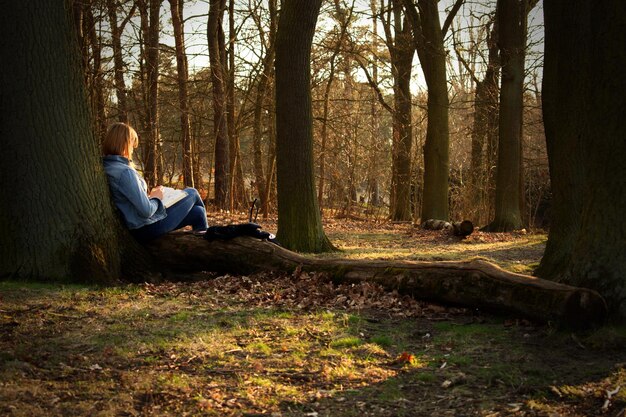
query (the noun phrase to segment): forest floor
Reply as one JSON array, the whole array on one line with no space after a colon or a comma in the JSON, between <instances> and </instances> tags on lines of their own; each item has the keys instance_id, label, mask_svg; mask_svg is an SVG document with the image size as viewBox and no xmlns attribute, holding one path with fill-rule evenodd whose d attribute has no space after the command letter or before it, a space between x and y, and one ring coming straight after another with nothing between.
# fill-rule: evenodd
<instances>
[{"instance_id":1,"label":"forest floor","mask_svg":"<svg viewBox=\"0 0 626 417\"><path fill-rule=\"evenodd\" d=\"M384 291L372 284L335 286L316 274L299 273L294 275L266 273L244 276L219 276L207 273L194 282L130 285L106 287L0 282L0 415L30 416L73 415L96 416L306 416L310 417L389 416L626 416L626 328L610 327L575 333L519 318L433 304ZM342 252L328 256L389 259L442 260L482 257L512 271L529 273L537 265L545 246L545 233L474 234L462 240L442 232L421 230L410 225L340 220L325 221L325 231ZM212 224L234 220L214 214ZM263 221L264 229L275 232L275 222Z\"/></svg>"}]
</instances>

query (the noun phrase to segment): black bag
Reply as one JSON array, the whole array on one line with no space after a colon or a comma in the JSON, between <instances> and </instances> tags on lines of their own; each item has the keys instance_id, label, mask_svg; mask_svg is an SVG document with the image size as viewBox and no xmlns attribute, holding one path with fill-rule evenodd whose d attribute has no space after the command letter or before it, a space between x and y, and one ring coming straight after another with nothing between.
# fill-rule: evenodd
<instances>
[{"instance_id":1,"label":"black bag","mask_svg":"<svg viewBox=\"0 0 626 417\"><path fill-rule=\"evenodd\" d=\"M249 236L268 241L273 243L279 245L275 235L262 230L260 225L252 221L252 213L257 202L256 198L252 203L250 211L249 222L245 223L222 226L213 226L209 227L203 237L209 241L217 239L226 240L241 236ZM258 214L258 208L254 219L255 221Z\"/></svg>"}]
</instances>

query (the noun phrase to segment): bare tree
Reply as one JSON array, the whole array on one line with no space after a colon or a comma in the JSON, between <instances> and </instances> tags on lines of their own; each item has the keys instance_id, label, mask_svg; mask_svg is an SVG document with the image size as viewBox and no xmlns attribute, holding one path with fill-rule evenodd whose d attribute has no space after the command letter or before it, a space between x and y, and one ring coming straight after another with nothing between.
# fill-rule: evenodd
<instances>
[{"instance_id":1,"label":"bare tree","mask_svg":"<svg viewBox=\"0 0 626 417\"><path fill-rule=\"evenodd\" d=\"M194 171L192 153L192 146L188 105L188 94L187 90L188 76L188 70L187 57L185 51L183 16L183 8L184 0L169 0L174 33L178 79L178 86L180 113L180 120L182 151L183 180L185 186L194 187Z\"/></svg>"},{"instance_id":2,"label":"bare tree","mask_svg":"<svg viewBox=\"0 0 626 417\"><path fill-rule=\"evenodd\" d=\"M114 67L114 73L117 101L117 117L119 121L128 122L128 110L126 88L124 79L125 65L122 54L121 35L124 29L134 14L136 7L136 3L133 3L130 10L122 21L118 26L118 15L117 15L119 3L115 0L107 0L107 8L111 33L111 38L113 51Z\"/></svg>"},{"instance_id":3,"label":"bare tree","mask_svg":"<svg viewBox=\"0 0 626 417\"><path fill-rule=\"evenodd\" d=\"M446 63L446 53L444 47L444 37L455 15L458 11L464 0L456 0L445 20L443 26L440 23L438 5L437 0L417 0L417 6L413 0L403 0L412 27L414 43L424 74L428 89L428 122L426 138L424 149L424 183L422 213L422 219L449 219L448 196L449 158L449 102L447 86Z\"/></svg>"},{"instance_id":4,"label":"bare tree","mask_svg":"<svg viewBox=\"0 0 626 417\"><path fill-rule=\"evenodd\" d=\"M230 167L229 142L227 118L226 91L225 50L223 26L223 17L225 9L225 0L210 0L207 28L207 37L209 50L213 96L213 112L215 143L215 203L218 208L226 209L230 207L229 179Z\"/></svg>"}]
</instances>

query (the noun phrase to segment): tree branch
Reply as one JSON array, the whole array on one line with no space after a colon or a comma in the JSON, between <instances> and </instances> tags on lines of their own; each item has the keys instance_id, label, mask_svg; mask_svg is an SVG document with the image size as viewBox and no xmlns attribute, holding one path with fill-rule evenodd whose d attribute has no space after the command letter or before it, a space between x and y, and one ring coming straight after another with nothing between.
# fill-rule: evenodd
<instances>
[{"instance_id":1,"label":"tree branch","mask_svg":"<svg viewBox=\"0 0 626 417\"><path fill-rule=\"evenodd\" d=\"M445 36L454 18L458 12L460 8L465 1L466 0L457 0L450 11L442 27L442 35L445 39Z\"/></svg>"}]
</instances>

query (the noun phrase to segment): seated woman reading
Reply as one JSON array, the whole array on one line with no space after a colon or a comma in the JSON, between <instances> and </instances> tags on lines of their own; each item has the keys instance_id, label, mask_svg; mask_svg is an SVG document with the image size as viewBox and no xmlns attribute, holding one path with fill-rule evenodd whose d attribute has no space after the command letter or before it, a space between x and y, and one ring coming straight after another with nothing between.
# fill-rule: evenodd
<instances>
[{"instance_id":1,"label":"seated woman reading","mask_svg":"<svg viewBox=\"0 0 626 417\"><path fill-rule=\"evenodd\" d=\"M134 168L131 162L133 151L138 145L138 136L135 130L126 123L115 123L110 128L102 145L104 168L108 178L108 182L114 204L119 210L132 235L140 241L150 240L169 232L190 225L195 232L203 232L207 230L207 219L205 207L197 190L193 188L185 188L186 196L168 208L163 205L163 187L157 185L148 195L146 182Z\"/></svg>"}]
</instances>

